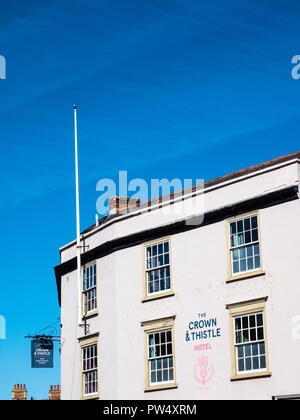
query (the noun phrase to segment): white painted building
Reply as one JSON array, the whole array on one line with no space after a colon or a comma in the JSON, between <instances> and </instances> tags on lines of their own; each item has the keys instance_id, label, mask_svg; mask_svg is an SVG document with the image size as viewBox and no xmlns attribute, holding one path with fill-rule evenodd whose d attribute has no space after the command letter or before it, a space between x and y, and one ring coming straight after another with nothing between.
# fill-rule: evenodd
<instances>
[{"instance_id":1,"label":"white painted building","mask_svg":"<svg viewBox=\"0 0 300 420\"><path fill-rule=\"evenodd\" d=\"M300 300L300 202L299 197L300 151L205 183L205 191L184 191L185 203L196 203L185 214L173 210L182 206L181 195L170 196L131 208L125 215L118 211L125 199L111 200L111 214L83 233L82 272L82 319L86 319L86 328L77 324L77 305L76 240L60 248L61 264L55 268L61 311L62 332L61 369L62 399L236 399L300 398ZM199 193L204 201L204 219L197 217L203 212Z\"/></svg>"}]
</instances>

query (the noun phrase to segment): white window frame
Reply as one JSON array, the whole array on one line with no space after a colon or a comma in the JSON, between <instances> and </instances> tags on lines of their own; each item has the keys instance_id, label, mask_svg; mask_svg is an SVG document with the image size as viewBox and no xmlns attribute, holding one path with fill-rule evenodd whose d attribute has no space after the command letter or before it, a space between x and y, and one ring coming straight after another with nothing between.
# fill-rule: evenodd
<instances>
[{"instance_id":1,"label":"white window frame","mask_svg":"<svg viewBox=\"0 0 300 420\"><path fill-rule=\"evenodd\" d=\"M93 344L86 345L82 347L82 366L83 388L83 397L90 397L97 396L98 394L98 347L97 343L93 343ZM94 382L87 382L90 383L95 383L96 390L94 392L90 392L86 393L85 390L86 384L86 377L90 374L95 374L96 378ZM90 353L91 351L95 352L96 349L96 355L90 356L89 358L85 358L84 355L89 349ZM90 361L94 365L88 369L84 369L84 363Z\"/></svg>"},{"instance_id":2,"label":"white window frame","mask_svg":"<svg viewBox=\"0 0 300 420\"><path fill-rule=\"evenodd\" d=\"M145 269L145 297L153 297L162 295L167 294L172 291L171 266L171 243L170 238L164 238L150 243L144 244L145 253L144 255L145 261L144 259ZM149 274L162 269L169 269L169 287L164 289L160 289L157 291L149 292ZM163 260L165 255L168 255L169 262L167 264L163 264L155 266L149 265L149 261L152 262L155 257L162 256ZM153 246L157 246L157 250L159 245L163 245L163 253L161 254L156 254L156 256L152 255ZM168 250L166 253L164 250L165 243L168 243ZM148 249L151 248L151 255L152 256L148 257ZM165 284L166 282L168 277L165 277ZM158 281L160 286L160 278Z\"/></svg>"},{"instance_id":3,"label":"white window frame","mask_svg":"<svg viewBox=\"0 0 300 420\"><path fill-rule=\"evenodd\" d=\"M173 333L172 329L165 329L167 330L162 330L154 332L147 333L148 349L148 360L149 378L149 382L150 386L157 386L167 384L172 384L174 381L174 372L173 337ZM154 347L154 352L156 347L160 347L159 348L160 353L163 345L165 345L166 349L165 355L154 356L150 357L150 351L151 347ZM169 332L171 335L170 341L166 341L163 343L159 340L159 343L155 343L155 337L158 336L161 341L161 334L163 334L166 338ZM161 371L162 376L162 380L153 382L151 381L152 372L156 372L156 379L157 377L157 371ZM164 370L168 371L168 378L170 375L171 370L173 378L168 380L163 380ZM150 337L153 336L154 340L154 345L150 345ZM151 369L152 362L157 365L155 370ZM164 360L167 360L167 368L163 369ZM168 344L171 348L171 353L167 353ZM157 366L159 360L161 364L161 369L158 369ZM172 361L172 365L170 368L170 358Z\"/></svg>"},{"instance_id":4,"label":"white window frame","mask_svg":"<svg viewBox=\"0 0 300 420\"><path fill-rule=\"evenodd\" d=\"M239 275L253 271L261 270L260 251L259 230L258 217L257 213L249 216L239 218L230 222L229 226L230 230L230 246L231 264L232 276ZM250 246L252 247L258 245L259 250L258 254L259 260L259 266L254 268L255 261L252 269L247 269L243 271L234 272L234 267L233 269L234 264L233 253L236 250L245 249L245 255L246 255L246 248ZM252 224L252 218L256 217L257 224L256 228L252 229L252 225L251 227L250 230L244 230L240 233L244 234L249 231L252 236L252 230L256 229L257 231L257 240L246 243L246 242L240 245L231 245L231 225L235 223L236 225L240 222L243 222L243 226L246 219L247 221L249 218ZM247 265L247 255L245 257L245 262ZM239 257L238 261L240 266L241 259ZM253 261L255 259L254 254L252 257ZM238 235L238 232L235 233Z\"/></svg>"},{"instance_id":5,"label":"white window frame","mask_svg":"<svg viewBox=\"0 0 300 420\"><path fill-rule=\"evenodd\" d=\"M261 234L260 219L260 214L259 210L254 211L230 218L226 220L227 227L226 231L227 243L228 274L227 282L233 281L254 276L264 275L266 273L263 269L262 246ZM256 216L257 218L257 230L258 236L257 240L253 241L251 235L251 242L240 245L236 245L232 246L231 241L231 227L232 223L237 223L243 220L243 235L245 234L244 225L244 219L250 219ZM259 254L255 255L259 256L259 267L255 267L255 258L253 253L251 257L253 259L253 268L243 271L239 271L234 273L233 267L234 265L233 252L243 247L245 251L245 261L247 265L248 263L247 259L251 256L247 256L247 247L254 247L257 243L259 250ZM238 257L239 265L241 259L239 254L239 259ZM249 231L252 236L251 229L247 231ZM252 221L251 226L252 228ZM240 264L239 267L240 270Z\"/></svg>"},{"instance_id":6,"label":"white window frame","mask_svg":"<svg viewBox=\"0 0 300 420\"><path fill-rule=\"evenodd\" d=\"M97 311L98 304L97 293L97 264L96 262L92 262L87 265L83 266L82 271L82 312L83 316L85 316ZM94 267L94 270L95 284L88 288L85 288L85 276L86 270L90 270L91 267ZM88 310L87 311L88 305L88 299L89 295L93 290L95 294L94 302L95 300L95 305L92 309Z\"/></svg>"},{"instance_id":7,"label":"white window frame","mask_svg":"<svg viewBox=\"0 0 300 420\"><path fill-rule=\"evenodd\" d=\"M177 316L173 315L167 318L163 318L152 320L145 321L140 324L144 330L144 358L145 380L145 385L144 392L158 391L166 389L170 389L179 387L176 381L176 363L175 350L174 321ZM173 380L164 381L160 382L151 382L151 370L149 354L149 335L167 331L171 331L172 345L173 369Z\"/></svg>"},{"instance_id":8,"label":"white window frame","mask_svg":"<svg viewBox=\"0 0 300 420\"><path fill-rule=\"evenodd\" d=\"M82 337L78 339L80 346L80 398L83 400L98 399L100 398L99 393L100 382L99 373L99 347L98 343L99 339L99 332ZM96 366L91 367L88 369L84 369L84 350L95 346L96 346L97 355L96 356ZM91 393L85 393L85 378L87 373L92 371L96 372L96 376L97 390Z\"/></svg>"},{"instance_id":9,"label":"white window frame","mask_svg":"<svg viewBox=\"0 0 300 420\"><path fill-rule=\"evenodd\" d=\"M240 315L233 317L234 342L236 355L236 371L238 375L259 372L263 372L267 370L267 367L265 335L264 314L262 310L257 312ZM249 369L239 370L239 360L241 359L238 354L239 348L245 348L246 346L250 346L251 354L248 358L250 357L251 361L251 365L253 366L253 361L254 357L261 358L259 357L264 357L265 361L265 368ZM250 330L256 330L256 336L258 336L258 328L262 328L263 332L263 338L261 339L251 340L249 336L249 341L240 343L237 343L237 332L242 332L247 330L250 335ZM252 355L252 345L257 345L258 351L257 355ZM255 316L255 327L250 327L250 317ZM241 329L236 330L236 320L239 318L241 321ZM262 326L257 326L257 318L259 314L262 319ZM260 344L264 344L264 353L262 356L260 353ZM243 328L243 318L247 319L248 327ZM245 363L246 356L243 357ZM260 359L259 362L260 365Z\"/></svg>"},{"instance_id":10,"label":"white window frame","mask_svg":"<svg viewBox=\"0 0 300 420\"><path fill-rule=\"evenodd\" d=\"M227 304L226 307L229 311L230 325L231 358L231 381L250 379L264 377L269 377L273 374L270 371L269 361L268 338L267 329L266 306L267 296L246 301ZM243 371L238 371L238 356L236 344L236 338L235 319L244 316L250 316L261 312L263 315L264 342L265 348L265 358L266 368L262 369ZM244 345L249 344L245 342Z\"/></svg>"}]
</instances>

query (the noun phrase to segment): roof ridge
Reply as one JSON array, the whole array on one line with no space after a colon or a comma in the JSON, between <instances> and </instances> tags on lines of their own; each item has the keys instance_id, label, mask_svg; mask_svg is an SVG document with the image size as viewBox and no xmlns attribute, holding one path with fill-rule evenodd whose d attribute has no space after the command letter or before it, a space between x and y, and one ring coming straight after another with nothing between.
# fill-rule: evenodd
<instances>
[{"instance_id":1,"label":"roof ridge","mask_svg":"<svg viewBox=\"0 0 300 420\"><path fill-rule=\"evenodd\" d=\"M262 163L256 164L248 167L213 179L205 182L201 184L198 184L173 192L140 202L140 204L138 207L135 205L121 207L118 209L118 213L127 209L136 208L140 208L143 204L147 203L151 205L152 201L156 200L160 201L161 197L170 197L185 191L191 190L193 193L193 189L194 189L202 185L210 184L214 184L218 183L226 178L235 178L240 174L253 172L257 168L263 168L267 166L271 166L278 161L283 161L288 160L293 157L300 156L300 149L299 151L291 153L287 155L283 155L283 156L266 161Z\"/></svg>"}]
</instances>

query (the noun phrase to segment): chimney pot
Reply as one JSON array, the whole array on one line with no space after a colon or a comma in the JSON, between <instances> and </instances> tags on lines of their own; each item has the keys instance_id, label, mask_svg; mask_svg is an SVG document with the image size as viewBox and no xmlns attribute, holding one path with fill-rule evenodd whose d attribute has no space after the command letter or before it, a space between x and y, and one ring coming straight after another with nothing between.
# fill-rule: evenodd
<instances>
[{"instance_id":1,"label":"chimney pot","mask_svg":"<svg viewBox=\"0 0 300 420\"><path fill-rule=\"evenodd\" d=\"M50 386L49 395L49 400L60 400L60 387L61 386L57 385Z\"/></svg>"},{"instance_id":2,"label":"chimney pot","mask_svg":"<svg viewBox=\"0 0 300 420\"><path fill-rule=\"evenodd\" d=\"M27 392L26 385L24 384L14 384L12 392L12 400L26 400L27 398Z\"/></svg>"}]
</instances>

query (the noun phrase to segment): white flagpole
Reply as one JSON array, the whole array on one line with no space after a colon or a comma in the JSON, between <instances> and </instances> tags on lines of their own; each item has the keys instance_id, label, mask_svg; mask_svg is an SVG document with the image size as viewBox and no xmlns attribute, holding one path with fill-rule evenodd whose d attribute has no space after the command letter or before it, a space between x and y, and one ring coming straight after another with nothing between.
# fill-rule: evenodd
<instances>
[{"instance_id":1,"label":"white flagpole","mask_svg":"<svg viewBox=\"0 0 300 420\"><path fill-rule=\"evenodd\" d=\"M79 196L79 188L78 165L78 155L77 132L77 116L76 112L78 106L74 105L74 123L75 145L75 168L76 190L76 220L77 242L77 277L78 299L78 324L81 325L82 316L81 311L81 255L80 232L80 219Z\"/></svg>"}]
</instances>

